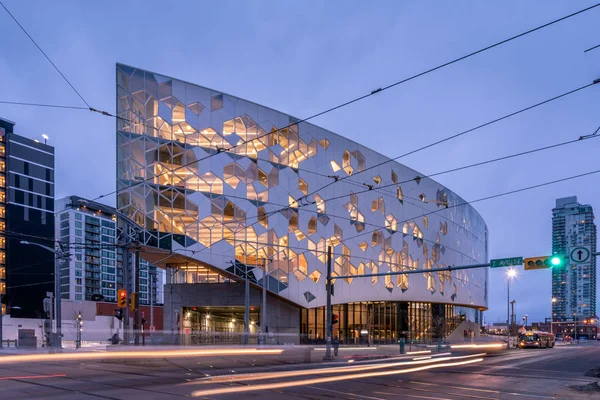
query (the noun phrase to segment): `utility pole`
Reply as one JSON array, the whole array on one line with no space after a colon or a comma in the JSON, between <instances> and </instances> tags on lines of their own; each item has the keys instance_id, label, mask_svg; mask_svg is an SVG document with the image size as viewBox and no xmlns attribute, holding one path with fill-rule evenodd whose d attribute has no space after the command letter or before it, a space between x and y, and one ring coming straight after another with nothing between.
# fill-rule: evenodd
<instances>
[{"instance_id":1,"label":"utility pole","mask_svg":"<svg viewBox=\"0 0 600 400\"><path fill-rule=\"evenodd\" d=\"M328 245L327 260L326 290L326 352L323 360L333 360L333 357L331 353L332 336L332 328L331 324L332 320L331 299L331 294L332 290L331 286L332 252L332 247Z\"/></svg>"},{"instance_id":2,"label":"utility pole","mask_svg":"<svg viewBox=\"0 0 600 400\"><path fill-rule=\"evenodd\" d=\"M262 295L261 316L260 325L262 334L261 341L264 346L266 343L266 311L267 313L266 306L266 289L268 276L267 271L267 265L266 260L264 257L262 261L263 267L263 274Z\"/></svg>"},{"instance_id":3,"label":"utility pole","mask_svg":"<svg viewBox=\"0 0 600 400\"><path fill-rule=\"evenodd\" d=\"M154 312L153 308L154 304L153 291L153 286L155 279L155 274L150 274L149 272L150 284L149 292L150 298L150 326L151 328L150 337L152 337L152 335L154 327Z\"/></svg>"},{"instance_id":4,"label":"utility pole","mask_svg":"<svg viewBox=\"0 0 600 400\"><path fill-rule=\"evenodd\" d=\"M245 300L244 323L244 344L248 345L249 343L249 287L250 289L249 282L248 265L244 263L245 267Z\"/></svg>"},{"instance_id":5,"label":"utility pole","mask_svg":"<svg viewBox=\"0 0 600 400\"><path fill-rule=\"evenodd\" d=\"M126 302L125 307L122 312L123 334L123 344L128 345L130 336L129 331L130 323L130 312L129 314L130 307L129 303L130 299L131 288L130 281L130 253L128 249L127 244L122 245L122 251L123 259L122 263L123 273L123 288L127 291Z\"/></svg>"},{"instance_id":6,"label":"utility pole","mask_svg":"<svg viewBox=\"0 0 600 400\"><path fill-rule=\"evenodd\" d=\"M139 345L140 318L139 301L139 296L140 292L139 288L140 284L140 248L138 243L135 249L135 265L134 286L135 284L134 293L135 293L134 300L134 345Z\"/></svg>"},{"instance_id":7,"label":"utility pole","mask_svg":"<svg viewBox=\"0 0 600 400\"><path fill-rule=\"evenodd\" d=\"M510 302L511 306L511 325L517 324L516 323L516 317L515 313L514 308L516 301L517 300L513 300Z\"/></svg>"},{"instance_id":8,"label":"utility pole","mask_svg":"<svg viewBox=\"0 0 600 400\"><path fill-rule=\"evenodd\" d=\"M507 282L507 329L506 333L507 339L507 350L511 349L510 348L510 325L511 320L510 313L510 277L508 277Z\"/></svg>"}]
</instances>

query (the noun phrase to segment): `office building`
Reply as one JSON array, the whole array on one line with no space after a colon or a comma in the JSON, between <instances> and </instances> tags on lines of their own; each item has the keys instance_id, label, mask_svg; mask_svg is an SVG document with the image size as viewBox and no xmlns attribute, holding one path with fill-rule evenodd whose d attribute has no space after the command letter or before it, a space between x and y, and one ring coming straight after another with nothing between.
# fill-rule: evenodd
<instances>
[{"instance_id":1,"label":"office building","mask_svg":"<svg viewBox=\"0 0 600 400\"><path fill-rule=\"evenodd\" d=\"M69 245L72 256L70 262L65 264L61 272L62 277L61 298L78 301L84 300L116 302L117 289L124 287L124 274L123 248L118 245L118 232L115 212L115 208L95 202L90 202L75 195L56 200L56 236L60 242ZM151 304L150 293L153 298L153 304L163 304L164 271L150 265L144 260L140 260L140 304ZM132 282L134 274L129 261L124 263L131 271Z\"/></svg>"},{"instance_id":2,"label":"office building","mask_svg":"<svg viewBox=\"0 0 600 400\"><path fill-rule=\"evenodd\" d=\"M46 144L15 134L14 129L15 123L4 119L0 119L0 231L0 289L3 293L2 300L4 310L14 318L39 318L43 313L43 300L48 292L53 292L55 254L35 246L20 243L24 241L34 242L54 249L54 148Z\"/></svg>"},{"instance_id":3,"label":"office building","mask_svg":"<svg viewBox=\"0 0 600 400\"><path fill-rule=\"evenodd\" d=\"M429 272L433 268L487 262L488 231L482 216L459 196L441 184L352 140L272 109L227 94L140 69L117 64L117 190L117 208L143 228L144 257L168 271L165 295L165 326L183 334L186 342L201 342L214 331L237 332L243 329L244 292L238 283L247 276L253 286L250 294L252 333L261 319L261 286L269 289L264 332L295 335L295 341L320 341L325 337L326 271L328 246L333 248L332 267L334 280L333 311L339 316L338 333L343 342L395 343L402 332L412 339L426 340L447 335L463 321L481 322L481 312L487 308L487 269ZM424 273L367 277L361 275L424 269Z\"/></svg>"},{"instance_id":4,"label":"office building","mask_svg":"<svg viewBox=\"0 0 600 400\"><path fill-rule=\"evenodd\" d=\"M581 321L596 316L596 257L590 255L596 251L596 228L592 206L578 203L576 196L556 199L556 206L552 211L552 247L553 253L565 255L565 268L552 268L552 296L554 300L552 304L553 321Z\"/></svg>"}]
</instances>

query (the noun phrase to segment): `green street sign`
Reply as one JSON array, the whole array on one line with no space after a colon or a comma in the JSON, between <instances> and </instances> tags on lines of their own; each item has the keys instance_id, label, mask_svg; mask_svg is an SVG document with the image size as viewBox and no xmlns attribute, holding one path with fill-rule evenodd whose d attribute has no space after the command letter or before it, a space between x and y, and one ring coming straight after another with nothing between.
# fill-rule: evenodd
<instances>
[{"instance_id":1,"label":"green street sign","mask_svg":"<svg viewBox=\"0 0 600 400\"><path fill-rule=\"evenodd\" d=\"M495 268L513 266L518 266L523 264L523 258L521 257L511 257L513 258L496 259L490 260L490 268Z\"/></svg>"}]
</instances>

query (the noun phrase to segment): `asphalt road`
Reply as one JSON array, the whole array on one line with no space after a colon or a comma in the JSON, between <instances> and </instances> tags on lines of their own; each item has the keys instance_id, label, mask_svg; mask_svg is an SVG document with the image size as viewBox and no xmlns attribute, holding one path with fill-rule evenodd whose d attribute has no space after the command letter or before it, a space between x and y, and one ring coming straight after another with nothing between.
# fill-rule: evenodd
<instances>
[{"instance_id":1,"label":"asphalt road","mask_svg":"<svg viewBox=\"0 0 600 400\"><path fill-rule=\"evenodd\" d=\"M552 349L514 350L507 354L483 357L466 353L438 356L431 358L427 355L392 359L348 362L351 358L342 359L337 363L325 365L273 365L272 360L251 356L237 356L202 358L171 358L119 360L102 360L102 353L95 359L80 361L46 361L3 363L0 355L0 398L13 399L171 399L183 397L218 399L359 399L374 400L404 399L456 400L461 399L553 399L600 398L600 391L577 391L569 386L581 386L598 380L582 375L590 368L600 366L600 344L592 343L587 345L559 347Z\"/></svg>"}]
</instances>

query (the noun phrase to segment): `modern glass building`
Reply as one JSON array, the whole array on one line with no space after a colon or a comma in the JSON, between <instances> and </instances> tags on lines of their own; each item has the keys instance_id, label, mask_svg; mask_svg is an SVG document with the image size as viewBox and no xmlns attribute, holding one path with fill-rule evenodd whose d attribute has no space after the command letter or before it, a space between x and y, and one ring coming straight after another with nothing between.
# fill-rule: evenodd
<instances>
[{"instance_id":1,"label":"modern glass building","mask_svg":"<svg viewBox=\"0 0 600 400\"><path fill-rule=\"evenodd\" d=\"M597 316L596 311L596 257L590 255L596 251L596 228L592 206L578 203L576 196L556 199L556 207L552 210L553 216L552 248L553 253L567 255L565 268L552 268L552 296L554 300L552 304L553 321L582 321L588 318ZM589 256L585 262L578 262L569 259L568 255L575 249L588 249Z\"/></svg>"},{"instance_id":2,"label":"modern glass building","mask_svg":"<svg viewBox=\"0 0 600 400\"><path fill-rule=\"evenodd\" d=\"M333 304L341 319L337 333L346 341L360 342L362 334L372 341L393 341L402 331L414 338L426 339L448 333L464 318L478 323L487 305L487 269L432 273L427 269L486 262L488 231L482 216L451 190L413 170L347 138L272 109L227 94L119 63L116 68L117 86L117 208L141 226L148 257L155 264L168 269L166 294L165 323L192 335L197 331L217 328L205 325L209 315L202 307L210 304L213 309L219 305L184 286L204 285L203 293L211 292L209 285L227 285L241 280L247 267L254 290L266 283L270 301L286 303L279 309L295 315L278 331L300 333L305 340L321 340L324 336L325 277L328 245L333 248L333 275L349 277L335 281ZM360 277L366 274L424 269L424 273L396 276ZM260 296L250 298L254 312L260 312ZM271 333L276 322L267 315L267 327ZM205 312L205 319L193 314ZM162 250L164 257L153 256ZM177 297L173 290L186 294ZM173 308L181 310L169 316Z\"/></svg>"},{"instance_id":3,"label":"modern glass building","mask_svg":"<svg viewBox=\"0 0 600 400\"><path fill-rule=\"evenodd\" d=\"M61 298L78 301L99 301L116 302L118 288L124 288L123 274L124 268L122 247L117 246L118 238L115 208L86 200L75 196L68 196L57 201L56 226L56 238L71 248L72 256L69 263L61 271L62 279ZM149 264L144 260L140 260L140 304L151 304L150 293L153 297L152 304L162 304L164 272ZM128 268L130 263L126 261Z\"/></svg>"}]
</instances>

